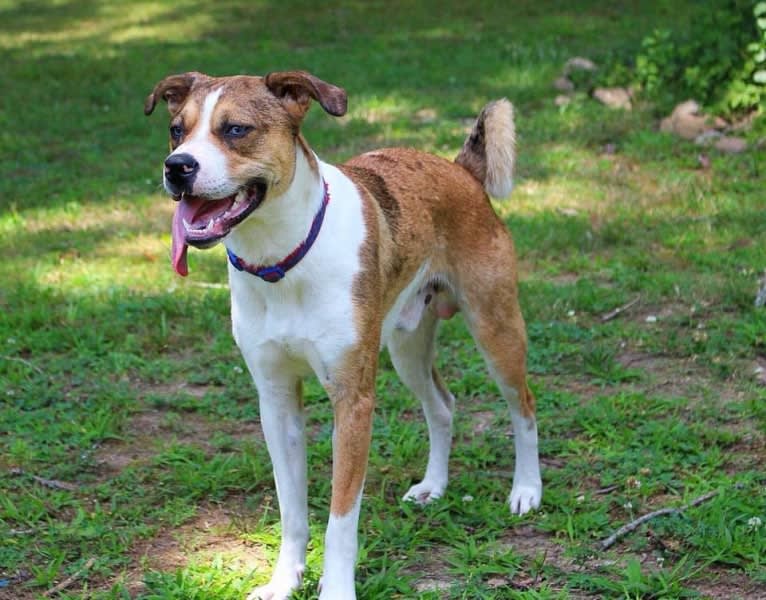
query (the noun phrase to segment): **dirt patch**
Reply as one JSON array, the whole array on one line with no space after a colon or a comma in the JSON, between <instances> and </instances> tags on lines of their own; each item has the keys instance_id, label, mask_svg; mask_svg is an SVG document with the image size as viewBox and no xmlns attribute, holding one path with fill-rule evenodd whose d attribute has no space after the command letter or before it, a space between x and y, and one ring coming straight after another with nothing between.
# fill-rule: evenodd
<instances>
[{"instance_id":1,"label":"dirt patch","mask_svg":"<svg viewBox=\"0 0 766 600\"><path fill-rule=\"evenodd\" d=\"M175 439L181 442L195 445L210 453L217 452L213 440L216 433L226 434L237 440L253 439L263 441L262 431L259 423L253 422L214 419L204 414L151 409L137 413L130 417L123 430L124 435L122 440L111 440L104 443L95 453L95 459L103 478L113 477L127 467L146 463L161 450L162 442Z\"/></svg>"},{"instance_id":2,"label":"dirt patch","mask_svg":"<svg viewBox=\"0 0 766 600\"><path fill-rule=\"evenodd\" d=\"M709 567L701 580L690 582L689 586L701 594L705 600L766 600L766 584L759 584L741 573L714 567Z\"/></svg>"},{"instance_id":3,"label":"dirt patch","mask_svg":"<svg viewBox=\"0 0 766 600\"><path fill-rule=\"evenodd\" d=\"M455 584L455 578L448 575L449 565L446 558L447 552L446 548L435 547L430 549L428 554L423 554L419 559L417 568L413 567L408 567L402 570L406 574L417 578L414 584L415 589L420 593L448 590L451 586Z\"/></svg>"},{"instance_id":4,"label":"dirt patch","mask_svg":"<svg viewBox=\"0 0 766 600\"><path fill-rule=\"evenodd\" d=\"M137 543L130 553L132 565L123 576L124 583L132 597L144 592L143 573L149 569L169 571L185 567L192 562L209 562L216 556L222 556L225 561L244 571L262 570L267 569L269 563L262 549L241 540L241 535L253 517L244 509L242 501L235 498L227 501L226 505L209 505L200 507L195 518L176 528L165 529L153 538Z\"/></svg>"},{"instance_id":5,"label":"dirt patch","mask_svg":"<svg viewBox=\"0 0 766 600\"><path fill-rule=\"evenodd\" d=\"M485 433L490 430L495 429L494 423L498 416L497 412L493 411L478 411L467 414L466 416L470 418L471 423L470 427L474 435L480 435ZM502 428L504 429L508 429L507 425Z\"/></svg>"},{"instance_id":6,"label":"dirt patch","mask_svg":"<svg viewBox=\"0 0 766 600\"><path fill-rule=\"evenodd\" d=\"M524 525L512 528L501 540L502 546L533 560L544 556L544 564L551 565L562 570L571 570L575 564L573 559L564 556L565 547L554 541L552 536L540 532L531 525Z\"/></svg>"},{"instance_id":7,"label":"dirt patch","mask_svg":"<svg viewBox=\"0 0 766 600\"><path fill-rule=\"evenodd\" d=\"M714 393L721 404L726 404L733 401L741 401L744 397L744 392L740 390L735 381L725 381L711 377L709 368L699 364L692 358L677 358L655 355L633 350L626 350L616 356L616 361L626 368L634 369L644 372L648 379L648 383L641 385L634 384L630 386L637 390L657 395L688 398L691 408L696 401L710 397Z\"/></svg>"}]
</instances>

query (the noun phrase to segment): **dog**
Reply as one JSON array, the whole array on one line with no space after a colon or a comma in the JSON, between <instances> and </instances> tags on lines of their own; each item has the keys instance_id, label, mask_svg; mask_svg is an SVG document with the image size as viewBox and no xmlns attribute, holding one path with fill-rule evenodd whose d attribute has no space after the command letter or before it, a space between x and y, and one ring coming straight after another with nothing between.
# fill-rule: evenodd
<instances>
[{"instance_id":1,"label":"dog","mask_svg":"<svg viewBox=\"0 0 766 600\"><path fill-rule=\"evenodd\" d=\"M249 594L248 599L285 599L302 583L308 539L307 463L301 379L314 373L327 392L334 412L332 487L319 598L354 600L358 520L370 446L378 355L384 345L401 380L423 404L430 446L424 479L409 489L403 499L426 503L442 496L447 484L454 400L434 366L437 323L460 311L511 409L516 460L509 501L511 512L519 515L538 507L542 497L534 398L526 383L526 331L518 300L516 257L511 236L492 208L488 194L501 199L511 192L515 137L513 106L505 98L485 105L454 162L412 149L392 148L368 152L335 167L320 160L303 137L300 125L313 99L330 115L343 116L348 108L346 91L301 70L257 76L212 77L193 71L160 80L145 101L144 113L150 115L159 101L165 99L170 115L170 152L163 165L163 186L177 203L172 223L172 264L178 275L187 276L187 247L208 248L222 241L228 254L233 335L257 387L262 427L272 462L283 534L278 558L270 582Z\"/></svg>"}]
</instances>

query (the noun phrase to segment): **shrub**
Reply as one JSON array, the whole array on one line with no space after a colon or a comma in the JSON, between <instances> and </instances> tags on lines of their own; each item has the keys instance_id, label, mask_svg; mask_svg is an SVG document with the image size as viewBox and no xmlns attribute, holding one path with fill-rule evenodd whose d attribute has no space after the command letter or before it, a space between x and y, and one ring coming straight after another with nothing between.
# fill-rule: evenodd
<instances>
[{"instance_id":1,"label":"shrub","mask_svg":"<svg viewBox=\"0 0 766 600\"><path fill-rule=\"evenodd\" d=\"M751 3L740 0L730 0L724 3L700 3L697 16L685 30L658 29L643 39L640 50L635 58L634 82L645 97L654 102L659 110L666 111L679 101L693 98L704 105L726 114L766 108L766 2ZM624 69L623 65L612 67L612 73Z\"/></svg>"}]
</instances>

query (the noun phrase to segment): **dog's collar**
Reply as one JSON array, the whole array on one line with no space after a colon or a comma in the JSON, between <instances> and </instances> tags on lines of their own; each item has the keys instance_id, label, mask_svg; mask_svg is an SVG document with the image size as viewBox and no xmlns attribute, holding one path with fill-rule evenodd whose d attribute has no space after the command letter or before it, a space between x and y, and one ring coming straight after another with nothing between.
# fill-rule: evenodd
<instances>
[{"instance_id":1,"label":"dog's collar","mask_svg":"<svg viewBox=\"0 0 766 600\"><path fill-rule=\"evenodd\" d=\"M253 265L234 254L227 246L226 250L230 262L238 271L244 271L260 278L268 283L275 283L284 278L287 272L298 264L309 251L319 234L330 198L329 187L326 181L322 179L324 194L321 205L313 220L307 237L284 259L272 265Z\"/></svg>"}]
</instances>

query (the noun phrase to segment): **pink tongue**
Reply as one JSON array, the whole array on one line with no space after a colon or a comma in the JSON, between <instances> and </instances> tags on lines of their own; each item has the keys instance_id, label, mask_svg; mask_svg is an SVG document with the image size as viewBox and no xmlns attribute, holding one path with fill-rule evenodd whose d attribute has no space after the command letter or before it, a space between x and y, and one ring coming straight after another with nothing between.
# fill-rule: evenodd
<instances>
[{"instance_id":1,"label":"pink tongue","mask_svg":"<svg viewBox=\"0 0 766 600\"><path fill-rule=\"evenodd\" d=\"M187 256L188 246L185 241L186 235L186 230L183 223L184 219L188 222L192 223L196 214L204 201L200 199L183 199L179 202L173 217L172 226L172 264L174 269L180 276L188 276L188 269Z\"/></svg>"}]
</instances>

